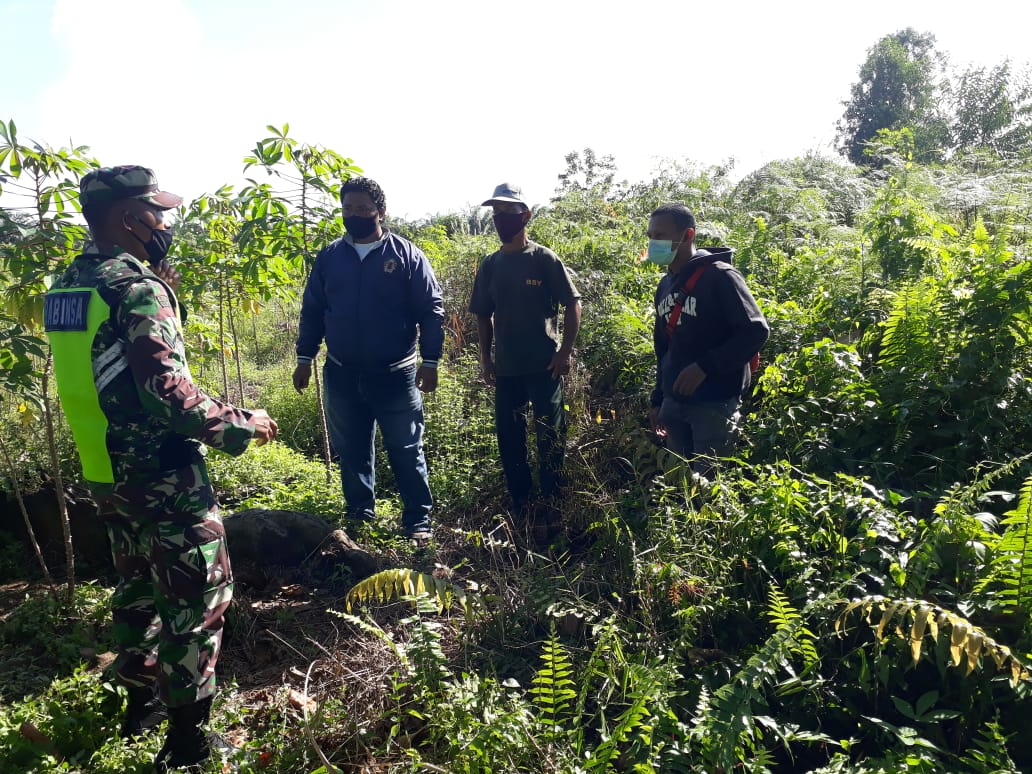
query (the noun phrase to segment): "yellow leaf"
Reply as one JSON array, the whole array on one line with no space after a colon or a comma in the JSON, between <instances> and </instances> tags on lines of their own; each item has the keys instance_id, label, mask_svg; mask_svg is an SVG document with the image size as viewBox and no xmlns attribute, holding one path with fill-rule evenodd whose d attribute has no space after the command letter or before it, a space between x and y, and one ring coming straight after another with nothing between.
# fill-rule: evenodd
<instances>
[{"instance_id":1,"label":"yellow leaf","mask_svg":"<svg viewBox=\"0 0 1032 774\"><path fill-rule=\"evenodd\" d=\"M866 606L866 614L865 619L867 623L873 625L872 620L872 615L875 609L876 608L882 610L881 599L878 599L872 600L870 604Z\"/></svg>"},{"instance_id":2,"label":"yellow leaf","mask_svg":"<svg viewBox=\"0 0 1032 774\"><path fill-rule=\"evenodd\" d=\"M884 631L890 622L899 606L899 603L892 603L885 611L877 629L876 636L877 640L882 640Z\"/></svg>"},{"instance_id":3,"label":"yellow leaf","mask_svg":"<svg viewBox=\"0 0 1032 774\"><path fill-rule=\"evenodd\" d=\"M971 631L967 639L965 648L967 659L966 675L970 675L974 668L982 651L984 636L980 631Z\"/></svg>"},{"instance_id":4,"label":"yellow leaf","mask_svg":"<svg viewBox=\"0 0 1032 774\"><path fill-rule=\"evenodd\" d=\"M950 650L954 665L959 667L961 664L961 652L966 643L969 631L968 623L960 620L954 620L952 628Z\"/></svg>"},{"instance_id":5,"label":"yellow leaf","mask_svg":"<svg viewBox=\"0 0 1032 774\"><path fill-rule=\"evenodd\" d=\"M933 640L937 642L938 638L939 626L947 621L945 611L940 611L934 618L930 618L928 626L930 634Z\"/></svg>"},{"instance_id":6,"label":"yellow leaf","mask_svg":"<svg viewBox=\"0 0 1032 774\"><path fill-rule=\"evenodd\" d=\"M989 649L989 651L998 669L1002 669L1008 655L1001 646L997 645Z\"/></svg>"},{"instance_id":7,"label":"yellow leaf","mask_svg":"<svg viewBox=\"0 0 1032 774\"><path fill-rule=\"evenodd\" d=\"M932 617L932 610L922 606L914 610L914 622L910 633L911 653L915 666L919 661L922 648L922 642L928 624Z\"/></svg>"},{"instance_id":8,"label":"yellow leaf","mask_svg":"<svg viewBox=\"0 0 1032 774\"><path fill-rule=\"evenodd\" d=\"M18 406L19 413L18 417L19 423L23 428L27 428L33 426L36 422L38 418L34 409L32 406L23 403Z\"/></svg>"}]
</instances>

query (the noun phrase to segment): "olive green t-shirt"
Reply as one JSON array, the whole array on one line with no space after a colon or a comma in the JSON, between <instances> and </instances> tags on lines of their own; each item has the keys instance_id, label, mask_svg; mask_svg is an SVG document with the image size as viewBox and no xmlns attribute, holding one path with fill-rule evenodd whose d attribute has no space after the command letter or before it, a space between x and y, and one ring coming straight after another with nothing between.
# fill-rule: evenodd
<instances>
[{"instance_id":1,"label":"olive green t-shirt","mask_svg":"<svg viewBox=\"0 0 1032 774\"><path fill-rule=\"evenodd\" d=\"M500 250L485 257L481 263L476 276L469 306L470 313L484 316L493 315L496 372L502 376L524 375L544 371L558 348L558 306L574 303L580 297L566 268L556 254L544 246L531 242L521 252L507 253Z\"/></svg>"}]
</instances>

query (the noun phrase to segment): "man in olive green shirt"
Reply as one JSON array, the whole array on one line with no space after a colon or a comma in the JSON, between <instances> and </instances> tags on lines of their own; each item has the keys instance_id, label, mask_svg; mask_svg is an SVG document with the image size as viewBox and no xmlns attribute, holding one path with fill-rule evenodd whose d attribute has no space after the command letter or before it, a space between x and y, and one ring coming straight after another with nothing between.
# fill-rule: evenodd
<instances>
[{"instance_id":1,"label":"man in olive green shirt","mask_svg":"<svg viewBox=\"0 0 1032 774\"><path fill-rule=\"evenodd\" d=\"M493 197L482 204L493 208L495 226L503 246L482 260L474 284L469 311L477 316L481 367L485 381L496 388L495 418L497 436L504 474L515 512L526 517L532 498L532 477L527 458L526 413L528 403L533 407L539 462L540 494L547 500L556 496L562 483L562 468L565 451L565 419L563 377L569 373L573 348L580 322L580 296L562 262L550 249L529 240L525 229L532 215L518 187L504 183L496 187ZM558 334L558 306L564 307L561 343ZM549 526L549 531L559 528L554 521Z\"/></svg>"}]
</instances>

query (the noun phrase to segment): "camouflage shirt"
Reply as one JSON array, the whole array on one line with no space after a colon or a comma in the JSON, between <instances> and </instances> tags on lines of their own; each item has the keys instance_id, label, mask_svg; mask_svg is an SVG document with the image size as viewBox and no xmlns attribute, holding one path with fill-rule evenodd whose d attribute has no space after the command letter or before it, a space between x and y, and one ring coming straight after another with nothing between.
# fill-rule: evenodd
<instances>
[{"instance_id":1,"label":"camouflage shirt","mask_svg":"<svg viewBox=\"0 0 1032 774\"><path fill-rule=\"evenodd\" d=\"M92 342L93 369L101 409L107 421L105 440L115 481L151 477L156 471L169 471L189 465L204 444L235 455L244 452L255 431L253 414L210 397L193 382L186 360L183 336L174 292L143 263L128 253L107 256L91 245L78 256L51 289L94 288L110 309L109 317L101 323Z\"/></svg>"}]
</instances>

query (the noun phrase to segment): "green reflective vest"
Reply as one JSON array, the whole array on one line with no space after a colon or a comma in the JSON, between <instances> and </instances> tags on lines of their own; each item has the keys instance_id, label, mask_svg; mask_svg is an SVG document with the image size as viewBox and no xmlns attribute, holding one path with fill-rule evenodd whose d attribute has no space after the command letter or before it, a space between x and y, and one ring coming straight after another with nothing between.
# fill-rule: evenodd
<instances>
[{"instance_id":1,"label":"green reflective vest","mask_svg":"<svg viewBox=\"0 0 1032 774\"><path fill-rule=\"evenodd\" d=\"M46 294L44 305L44 325L51 347L59 396L80 456L85 479L90 482L110 484L114 482L112 462L106 443L108 421L100 406L99 393L127 364L123 343L119 342L94 359L93 342L102 323L109 319L111 310L95 288L72 288L53 289Z\"/></svg>"}]
</instances>

